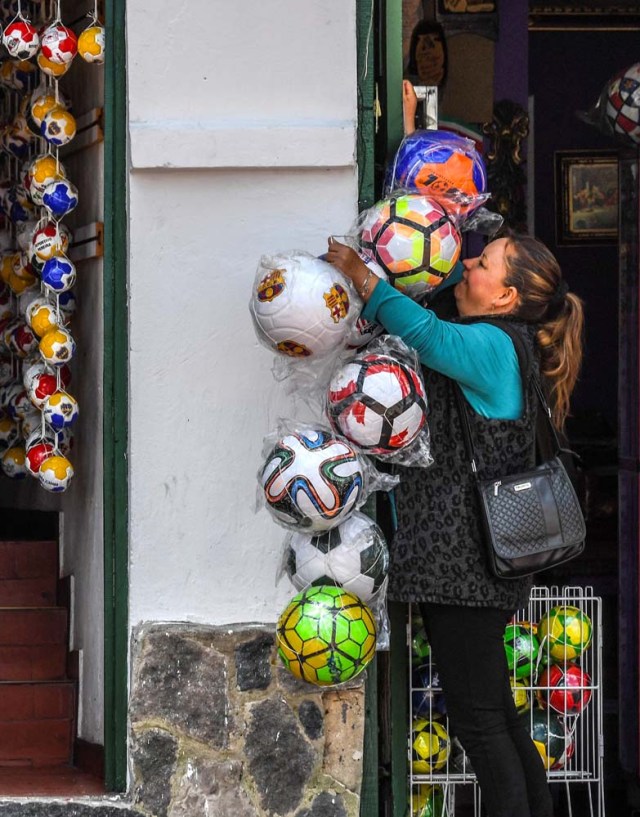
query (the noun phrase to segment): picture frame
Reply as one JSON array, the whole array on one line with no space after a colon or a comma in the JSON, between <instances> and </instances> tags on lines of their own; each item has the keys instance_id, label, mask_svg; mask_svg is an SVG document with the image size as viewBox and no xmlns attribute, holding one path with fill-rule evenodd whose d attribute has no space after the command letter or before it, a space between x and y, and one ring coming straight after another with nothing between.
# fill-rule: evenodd
<instances>
[{"instance_id":1,"label":"picture frame","mask_svg":"<svg viewBox=\"0 0 640 817\"><path fill-rule=\"evenodd\" d=\"M612 150L573 150L555 152L556 242L559 246L606 244L615 243L618 239L619 208L618 203L618 161L617 152Z\"/></svg>"}]
</instances>

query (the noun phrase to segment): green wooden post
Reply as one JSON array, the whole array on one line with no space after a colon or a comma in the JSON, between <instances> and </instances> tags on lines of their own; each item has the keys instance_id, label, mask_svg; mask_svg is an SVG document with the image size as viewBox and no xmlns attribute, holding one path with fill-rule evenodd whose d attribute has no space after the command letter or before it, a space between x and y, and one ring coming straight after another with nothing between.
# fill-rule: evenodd
<instances>
[{"instance_id":1,"label":"green wooden post","mask_svg":"<svg viewBox=\"0 0 640 817\"><path fill-rule=\"evenodd\" d=\"M357 78L358 104L357 160L358 164L358 206L360 211L371 206L375 200L375 176L374 172L375 154L375 112L374 107L375 93L374 57L376 38L373 3L369 0L357 0L357 55L358 74Z\"/></svg>"},{"instance_id":2,"label":"green wooden post","mask_svg":"<svg viewBox=\"0 0 640 817\"><path fill-rule=\"evenodd\" d=\"M128 633L128 471L127 467L128 415L127 221L126 200L127 194L125 0L105 0L106 27L104 183L105 206L104 261L104 397L103 444L104 466L104 621L105 653L104 659L105 725L105 784L108 791L125 791L127 779L127 703Z\"/></svg>"},{"instance_id":3,"label":"green wooden post","mask_svg":"<svg viewBox=\"0 0 640 817\"><path fill-rule=\"evenodd\" d=\"M402 81L403 77L402 18L402 0L386 0L385 9L385 32L384 45L385 49L384 62L384 94L382 102L382 108L386 131L386 159L394 154L403 137Z\"/></svg>"}]
</instances>

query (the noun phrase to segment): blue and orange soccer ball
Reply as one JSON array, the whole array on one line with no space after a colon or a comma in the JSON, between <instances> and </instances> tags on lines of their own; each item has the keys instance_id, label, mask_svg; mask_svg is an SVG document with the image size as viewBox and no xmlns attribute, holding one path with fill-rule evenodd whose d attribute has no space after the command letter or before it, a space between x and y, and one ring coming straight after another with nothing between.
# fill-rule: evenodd
<instances>
[{"instance_id":1,"label":"blue and orange soccer ball","mask_svg":"<svg viewBox=\"0 0 640 817\"><path fill-rule=\"evenodd\" d=\"M376 653L376 625L371 611L358 597L336 586L313 586L294 596L279 618L276 633L276 643L279 655L287 669L297 678L321 686L329 686L349 680L363 671Z\"/></svg>"},{"instance_id":2,"label":"blue and orange soccer ball","mask_svg":"<svg viewBox=\"0 0 640 817\"><path fill-rule=\"evenodd\" d=\"M458 231L442 207L434 200L423 195L393 195L376 203L366 214L361 225L360 244L363 253L382 267L392 285L411 297L417 298L439 285L453 269L460 255L461 239Z\"/></svg>"},{"instance_id":3,"label":"blue and orange soccer ball","mask_svg":"<svg viewBox=\"0 0 640 817\"><path fill-rule=\"evenodd\" d=\"M390 167L386 184L386 191L399 190L418 193L436 200L447 212L468 215L486 199L487 175L484 162L472 141L452 132L433 130L418 130L403 140Z\"/></svg>"}]
</instances>

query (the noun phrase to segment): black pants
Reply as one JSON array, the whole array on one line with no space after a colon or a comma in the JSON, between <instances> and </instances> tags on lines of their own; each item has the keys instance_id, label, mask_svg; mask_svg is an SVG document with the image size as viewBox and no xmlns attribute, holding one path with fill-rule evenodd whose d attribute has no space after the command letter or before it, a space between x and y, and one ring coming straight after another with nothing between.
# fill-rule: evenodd
<instances>
[{"instance_id":1,"label":"black pants","mask_svg":"<svg viewBox=\"0 0 640 817\"><path fill-rule=\"evenodd\" d=\"M488 817L553 817L553 808L544 766L527 730L518 719L512 695L503 639L504 629L511 615L504 610L424 603L420 607L435 664L439 671L452 733L457 736L469 757L481 789L482 798Z\"/></svg>"}]
</instances>

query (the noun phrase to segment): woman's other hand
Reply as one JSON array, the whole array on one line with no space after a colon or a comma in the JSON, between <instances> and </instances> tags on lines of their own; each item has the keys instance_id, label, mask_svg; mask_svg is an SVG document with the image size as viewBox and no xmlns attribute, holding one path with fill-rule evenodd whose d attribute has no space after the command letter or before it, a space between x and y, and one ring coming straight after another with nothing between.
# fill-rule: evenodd
<instances>
[{"instance_id":1,"label":"woman's other hand","mask_svg":"<svg viewBox=\"0 0 640 817\"><path fill-rule=\"evenodd\" d=\"M328 248L325 258L328 262L337 267L344 275L350 279L361 297L366 301L373 291L379 279L366 265L355 250L331 237L328 240Z\"/></svg>"},{"instance_id":2,"label":"woman's other hand","mask_svg":"<svg viewBox=\"0 0 640 817\"><path fill-rule=\"evenodd\" d=\"M413 84L408 80L403 80L402 90L403 98L403 120L404 132L406 136L414 133L416 129L415 122L418 100Z\"/></svg>"}]
</instances>

